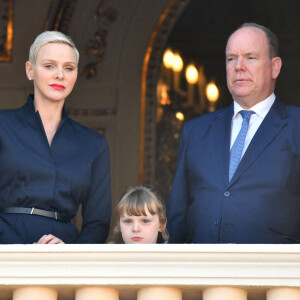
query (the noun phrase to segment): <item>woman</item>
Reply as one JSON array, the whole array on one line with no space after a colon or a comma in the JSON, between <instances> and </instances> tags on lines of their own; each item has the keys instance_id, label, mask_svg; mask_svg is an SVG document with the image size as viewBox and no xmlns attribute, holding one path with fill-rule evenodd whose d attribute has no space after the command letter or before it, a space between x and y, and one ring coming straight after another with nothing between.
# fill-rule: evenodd
<instances>
[{"instance_id":1,"label":"woman","mask_svg":"<svg viewBox=\"0 0 300 300\"><path fill-rule=\"evenodd\" d=\"M64 109L65 99L71 92L77 79L79 54L74 44L70 38L59 32L46 31L38 36L30 48L29 60L26 64L26 72L28 79L33 81L34 87L34 95L29 96L26 104L21 109L2 111L0 114L0 243L4 244L37 243L45 244L72 243L104 243L108 235L111 212L109 152L107 144L103 136L83 126L68 118ZM76 214L80 204L82 204L82 229L80 233L70 221Z\"/></svg>"}]
</instances>

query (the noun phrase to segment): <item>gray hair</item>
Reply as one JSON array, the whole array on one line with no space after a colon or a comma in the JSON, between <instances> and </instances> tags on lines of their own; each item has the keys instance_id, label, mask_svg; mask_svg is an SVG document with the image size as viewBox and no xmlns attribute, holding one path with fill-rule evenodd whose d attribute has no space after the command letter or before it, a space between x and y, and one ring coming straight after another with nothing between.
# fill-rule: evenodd
<instances>
[{"instance_id":1,"label":"gray hair","mask_svg":"<svg viewBox=\"0 0 300 300\"><path fill-rule=\"evenodd\" d=\"M77 64L78 64L79 60L79 53L74 43L70 37L58 31L45 31L38 35L33 43L30 48L29 53L29 62L34 65L36 62L37 56L42 46L49 43L61 43L69 45L74 51L75 52Z\"/></svg>"},{"instance_id":2,"label":"gray hair","mask_svg":"<svg viewBox=\"0 0 300 300\"><path fill-rule=\"evenodd\" d=\"M249 27L251 27L259 29L265 34L267 40L269 51L269 58L271 59L275 57L279 57L279 49L277 36L269 29L266 27L262 25L260 25L256 23L244 23L236 29L230 36L237 31L242 28Z\"/></svg>"}]
</instances>

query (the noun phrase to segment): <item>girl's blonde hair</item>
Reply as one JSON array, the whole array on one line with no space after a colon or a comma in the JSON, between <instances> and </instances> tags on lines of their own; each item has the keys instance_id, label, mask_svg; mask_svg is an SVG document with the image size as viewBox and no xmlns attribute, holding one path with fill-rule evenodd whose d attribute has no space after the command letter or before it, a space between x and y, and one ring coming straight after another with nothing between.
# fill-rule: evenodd
<instances>
[{"instance_id":1,"label":"girl's blonde hair","mask_svg":"<svg viewBox=\"0 0 300 300\"><path fill-rule=\"evenodd\" d=\"M162 229L158 239L163 239L164 242L167 243L169 239L169 235L166 226L167 221L165 204L159 192L152 187L144 185L137 186L131 186L127 188L125 192L121 197L117 205L116 210L116 224L113 230L112 237L109 243L124 243L121 236L120 223L120 218L126 214L130 216L146 216L146 212L145 207L147 208L151 215L157 214L159 218L159 222Z\"/></svg>"}]
</instances>

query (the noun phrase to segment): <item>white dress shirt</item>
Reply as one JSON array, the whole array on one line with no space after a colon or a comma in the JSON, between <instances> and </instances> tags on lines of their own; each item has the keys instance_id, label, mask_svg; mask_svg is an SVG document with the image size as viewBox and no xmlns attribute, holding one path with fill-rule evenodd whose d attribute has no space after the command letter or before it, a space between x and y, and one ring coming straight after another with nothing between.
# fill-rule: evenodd
<instances>
[{"instance_id":1,"label":"white dress shirt","mask_svg":"<svg viewBox=\"0 0 300 300\"><path fill-rule=\"evenodd\" d=\"M273 104L276 98L273 92L269 97L255 105L250 110L256 113L251 115L248 129L243 150L242 155L243 156L249 145L256 132ZM243 119L239 112L239 111L244 110L239 104L234 101L234 114L232 119L231 134L231 140L230 149L231 149L238 134L241 128Z\"/></svg>"}]
</instances>

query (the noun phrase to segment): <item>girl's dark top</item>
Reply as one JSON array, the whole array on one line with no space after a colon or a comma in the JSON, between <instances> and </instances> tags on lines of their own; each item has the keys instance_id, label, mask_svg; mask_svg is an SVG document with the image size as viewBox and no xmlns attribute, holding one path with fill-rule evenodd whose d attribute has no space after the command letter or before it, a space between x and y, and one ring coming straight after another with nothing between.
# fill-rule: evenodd
<instances>
[{"instance_id":1,"label":"girl's dark top","mask_svg":"<svg viewBox=\"0 0 300 300\"><path fill-rule=\"evenodd\" d=\"M111 211L109 151L107 143L102 135L81 125L67 117L64 109L62 119L50 147L45 133L39 113L35 112L32 95L30 95L26 104L20 109L0 111L0 208L15 207L37 208L60 213L66 216L70 221L76 214L81 203L83 220L81 233L79 234L72 223L59 221L40 216L13 214L13 215L0 213L0 243L31 243L37 241L41 234L53 234L70 243L104 243L108 235Z\"/></svg>"}]
</instances>

